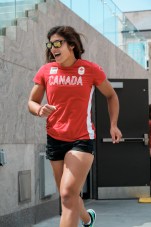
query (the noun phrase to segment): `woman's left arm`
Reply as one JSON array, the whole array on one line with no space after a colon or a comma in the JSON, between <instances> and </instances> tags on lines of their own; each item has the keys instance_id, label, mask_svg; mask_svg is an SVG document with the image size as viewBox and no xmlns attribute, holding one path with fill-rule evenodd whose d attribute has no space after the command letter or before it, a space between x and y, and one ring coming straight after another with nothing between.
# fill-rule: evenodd
<instances>
[{"instance_id":1,"label":"woman's left arm","mask_svg":"<svg viewBox=\"0 0 151 227\"><path fill-rule=\"evenodd\" d=\"M102 94L107 98L108 108L109 115L110 119L110 132L112 139L113 143L119 143L120 140L122 136L122 134L120 130L117 125L119 113L119 102L118 97L115 91L112 87L109 81L107 80L106 80L98 86L97 87Z\"/></svg>"}]
</instances>

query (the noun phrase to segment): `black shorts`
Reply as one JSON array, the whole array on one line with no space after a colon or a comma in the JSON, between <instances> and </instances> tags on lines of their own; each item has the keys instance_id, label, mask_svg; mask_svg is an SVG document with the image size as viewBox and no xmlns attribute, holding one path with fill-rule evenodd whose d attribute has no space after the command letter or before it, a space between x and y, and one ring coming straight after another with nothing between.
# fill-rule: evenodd
<instances>
[{"instance_id":1,"label":"black shorts","mask_svg":"<svg viewBox=\"0 0 151 227\"><path fill-rule=\"evenodd\" d=\"M90 140L79 140L71 142L61 141L62 140L57 140L53 138L48 135L47 136L47 140L46 153L46 157L47 159L55 161L60 160L64 160L65 154L70 150L75 150L92 154L94 154L93 143L94 145L94 140L88 139Z\"/></svg>"}]
</instances>

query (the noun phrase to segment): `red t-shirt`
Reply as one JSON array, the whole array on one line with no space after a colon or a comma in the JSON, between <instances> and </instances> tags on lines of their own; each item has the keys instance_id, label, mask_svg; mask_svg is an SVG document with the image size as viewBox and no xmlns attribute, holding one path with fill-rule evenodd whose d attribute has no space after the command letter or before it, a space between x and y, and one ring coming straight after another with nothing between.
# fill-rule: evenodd
<instances>
[{"instance_id":1,"label":"red t-shirt","mask_svg":"<svg viewBox=\"0 0 151 227\"><path fill-rule=\"evenodd\" d=\"M78 59L73 66L69 67L63 67L59 64L55 62L49 63L42 66L39 70L35 76L33 80L34 82L44 86L46 90L47 102L51 105L55 105L56 109L47 119L47 123L46 127L47 131L47 134L56 139L66 141L72 141L86 139L94 139L95 135L94 126L91 119L91 115L92 97L94 90L94 86L100 85L106 78L105 74L100 66L96 64L82 59Z\"/></svg>"}]
</instances>

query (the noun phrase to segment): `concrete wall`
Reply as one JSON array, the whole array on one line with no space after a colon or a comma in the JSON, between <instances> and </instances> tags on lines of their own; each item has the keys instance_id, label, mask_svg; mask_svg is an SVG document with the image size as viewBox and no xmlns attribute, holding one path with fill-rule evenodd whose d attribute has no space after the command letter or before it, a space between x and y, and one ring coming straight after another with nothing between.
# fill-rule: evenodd
<instances>
[{"instance_id":1,"label":"concrete wall","mask_svg":"<svg viewBox=\"0 0 151 227\"><path fill-rule=\"evenodd\" d=\"M135 26L140 32L139 35L146 38L147 39L151 40L151 10L147 10L143 11L138 11L126 12L124 13L128 18Z\"/></svg>"},{"instance_id":2,"label":"concrete wall","mask_svg":"<svg viewBox=\"0 0 151 227\"><path fill-rule=\"evenodd\" d=\"M128 18L135 26L138 30L150 30L151 28L151 10L144 10L140 11L136 11L126 12L124 13Z\"/></svg>"},{"instance_id":3,"label":"concrete wall","mask_svg":"<svg viewBox=\"0 0 151 227\"><path fill-rule=\"evenodd\" d=\"M146 49L147 47L146 53L146 57L148 61L149 65L149 73L151 76L151 10L147 10L143 11L138 11L126 12L124 13L127 17L135 26L138 30L138 35L146 40Z\"/></svg>"},{"instance_id":4,"label":"concrete wall","mask_svg":"<svg viewBox=\"0 0 151 227\"><path fill-rule=\"evenodd\" d=\"M7 156L7 164L0 167L0 227L5 226L9 227L5 220L9 220L8 216L29 209L31 215L31 208L48 203L53 204L54 197L58 195L53 195L52 199L43 200L39 199L39 173L40 169L39 162L39 153L45 150L46 137L45 134L45 120L35 117L28 113L27 104L29 94L33 84L32 79L39 68L45 61L45 45L47 32L52 26L61 25L71 25L87 37L83 40L86 51L84 57L101 65L109 78L149 78L149 74L139 65L90 26L67 8L57 0L50 0L45 3L39 4L38 10L29 12L29 18L18 19L18 26L7 28L5 37L0 37L0 125L0 148L3 148ZM31 170L31 201L22 204L18 203L18 171ZM27 220L21 218L20 222L16 221L16 224L10 226L24 226ZM31 223L36 222L35 218L31 218ZM49 211L48 216L52 213Z\"/></svg>"}]
</instances>

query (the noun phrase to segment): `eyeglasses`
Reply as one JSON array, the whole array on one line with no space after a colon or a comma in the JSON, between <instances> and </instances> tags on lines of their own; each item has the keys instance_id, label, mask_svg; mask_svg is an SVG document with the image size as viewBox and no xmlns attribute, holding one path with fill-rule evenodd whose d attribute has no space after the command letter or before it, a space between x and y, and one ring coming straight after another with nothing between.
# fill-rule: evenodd
<instances>
[{"instance_id":1,"label":"eyeglasses","mask_svg":"<svg viewBox=\"0 0 151 227\"><path fill-rule=\"evenodd\" d=\"M52 45L54 48L60 48L65 41L66 40L55 40L54 42L50 42L46 43L46 47L49 49L52 49Z\"/></svg>"}]
</instances>

